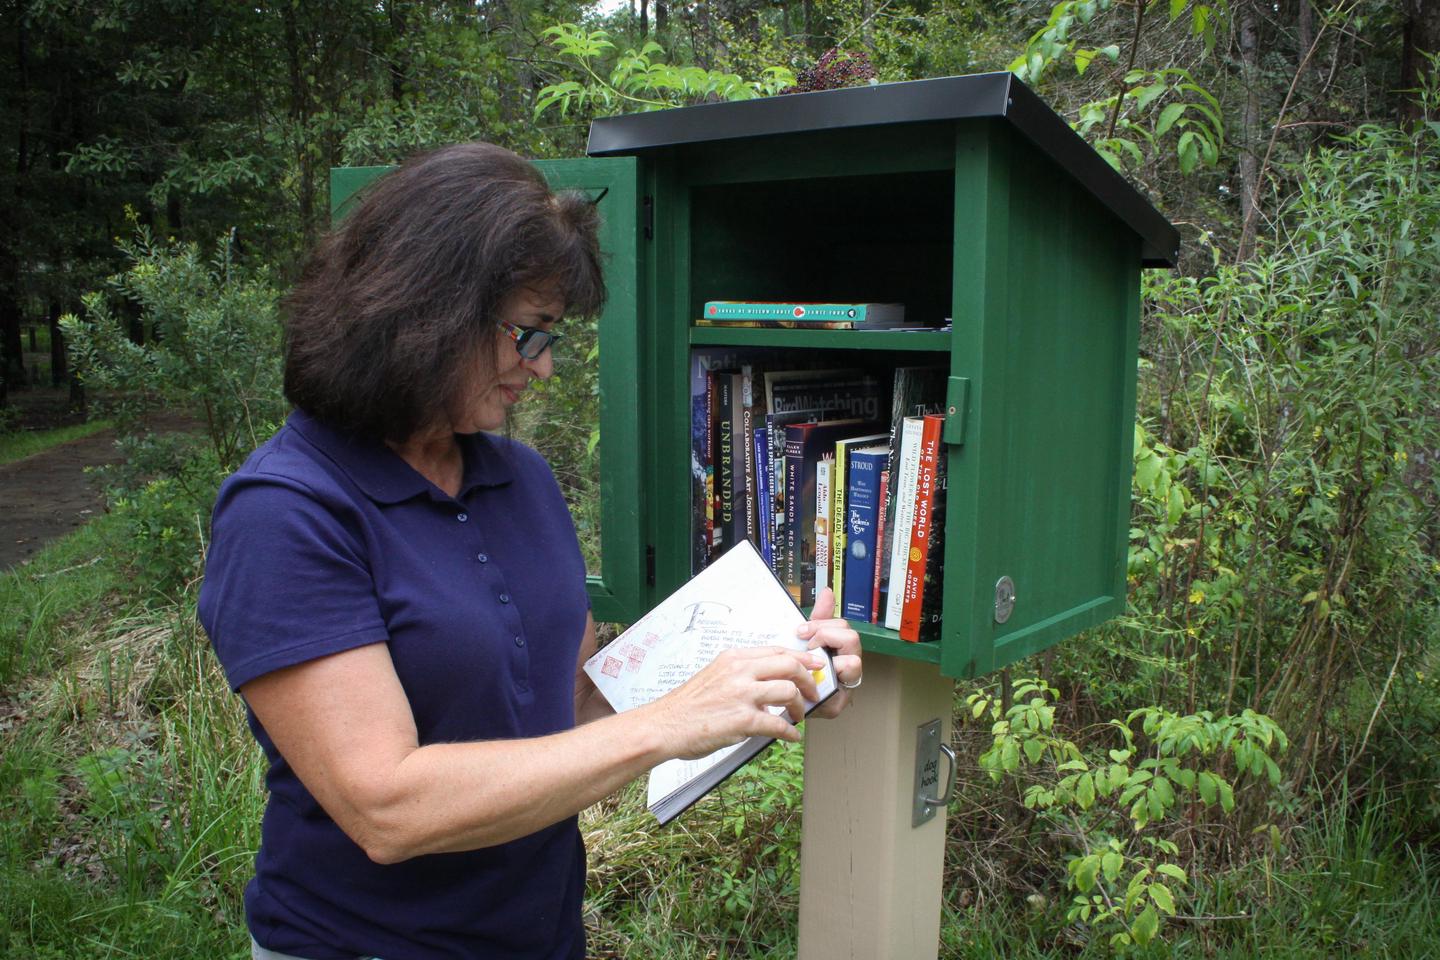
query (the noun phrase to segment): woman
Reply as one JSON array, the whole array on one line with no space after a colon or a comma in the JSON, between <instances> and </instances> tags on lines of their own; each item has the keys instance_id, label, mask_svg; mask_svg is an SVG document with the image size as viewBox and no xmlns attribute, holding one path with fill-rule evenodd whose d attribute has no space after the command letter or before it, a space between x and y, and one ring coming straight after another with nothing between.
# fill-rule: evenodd
<instances>
[{"instance_id":1,"label":"woman","mask_svg":"<svg viewBox=\"0 0 1440 960\"><path fill-rule=\"evenodd\" d=\"M797 718L819 654L770 649L728 655L655 704L616 716L579 668L596 647L581 557L566 505L544 460L520 443L494 435L531 381L552 375L551 348L564 314L594 314L604 299L593 207L582 198L553 195L536 169L500 147L472 143L421 156L380 181L316 251L287 308L285 388L296 412L225 484L217 501L199 613L231 683L247 702L251 727L270 764L262 841L245 900L256 958L583 957L581 905L586 867L576 814L666 758L700 756L755 733L796 740L792 725L766 708L779 704ZM839 678L852 686L860 677L859 642L825 597L801 635L835 650ZM832 716L845 706L843 691L819 712Z\"/></svg>"}]
</instances>

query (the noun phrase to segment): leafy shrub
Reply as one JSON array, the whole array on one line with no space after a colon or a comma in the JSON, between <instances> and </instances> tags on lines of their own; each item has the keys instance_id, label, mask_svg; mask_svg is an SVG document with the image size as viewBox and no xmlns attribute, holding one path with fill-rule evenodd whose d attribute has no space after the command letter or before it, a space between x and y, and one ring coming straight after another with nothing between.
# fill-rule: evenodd
<instances>
[{"instance_id":1,"label":"leafy shrub","mask_svg":"<svg viewBox=\"0 0 1440 960\"><path fill-rule=\"evenodd\" d=\"M1440 344L1433 332L1440 306L1440 138L1426 125L1412 131L1368 125L1303 161L1293 173L1301 188L1252 262L1216 264L1209 277L1153 276L1147 290L1150 312L1141 382L1142 425L1137 429L1130 580L1131 615L1092 633L1095 644L1076 644L1075 678L1083 679L1103 712L1138 703L1217 704L1225 714L1242 707L1264 712L1303 735L1290 757L1291 771L1301 778L1315 763L1334 774L1350 769L1370 745L1377 717L1392 716L1397 682L1434 668L1440 591L1434 459L1440 448Z\"/></svg>"},{"instance_id":2,"label":"leafy shrub","mask_svg":"<svg viewBox=\"0 0 1440 960\"><path fill-rule=\"evenodd\" d=\"M1093 735L1077 745L1078 735L1056 725L1057 690L1041 679L1019 680L1007 708L999 691L985 687L966 696L968 719L991 721L992 744L978 762L995 782L1015 782L1023 808L1034 812L1023 842L1048 852L1058 837L1066 862L1067 884L1074 894L1065 920L1089 926L1117 949L1146 946L1159 936L1164 917L1174 915L1201 864L1202 836L1214 810L1227 817L1237 809L1234 781L1242 779L1256 792L1280 786L1280 769L1271 755L1288 749L1288 737L1267 717L1247 711L1237 716L1215 716L1207 712L1182 716L1156 706L1138 708L1105 726L1110 741ZM1177 862L1189 860L1188 871Z\"/></svg>"},{"instance_id":3,"label":"leafy shrub","mask_svg":"<svg viewBox=\"0 0 1440 960\"><path fill-rule=\"evenodd\" d=\"M128 263L124 271L109 278L105 289L84 296L85 319L68 314L61 322L83 382L111 391L121 434L139 434L145 416L162 408L199 417L219 465L227 473L276 428L285 411L280 388L278 293L266 270L251 271L236 261L233 233L218 240L208 261L196 245L157 241L146 227L136 226L134 239L118 243ZM149 342L138 342L130 337L131 319Z\"/></svg>"},{"instance_id":4,"label":"leafy shrub","mask_svg":"<svg viewBox=\"0 0 1440 960\"><path fill-rule=\"evenodd\" d=\"M171 593L198 574L202 545L215 492L221 480L278 427L285 409L280 387L278 294L266 271L253 272L236 263L233 236L221 237L208 261L196 245L157 241L144 226L136 226L134 239L118 244L127 261L126 269L107 280L106 289L84 296L85 319L71 315L61 319L80 375L88 385L103 388L116 420L123 462L102 472L111 509L124 520L109 536L108 549L121 559L142 589ZM201 431L157 430L152 419L161 412L199 420Z\"/></svg>"}]
</instances>

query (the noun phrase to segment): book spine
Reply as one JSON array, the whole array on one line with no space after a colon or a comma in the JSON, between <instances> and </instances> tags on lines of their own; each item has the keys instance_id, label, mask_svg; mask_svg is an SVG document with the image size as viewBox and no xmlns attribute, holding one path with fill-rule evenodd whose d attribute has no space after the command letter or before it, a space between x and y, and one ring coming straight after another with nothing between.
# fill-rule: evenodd
<instances>
[{"instance_id":1,"label":"book spine","mask_svg":"<svg viewBox=\"0 0 1440 960\"><path fill-rule=\"evenodd\" d=\"M784 509L785 517L785 573L782 581L797 603L801 603L800 559L799 546L799 516L801 508L799 493L799 486L803 463L804 431L791 427L786 429L785 454L782 462L785 481Z\"/></svg>"},{"instance_id":2,"label":"book spine","mask_svg":"<svg viewBox=\"0 0 1440 960\"><path fill-rule=\"evenodd\" d=\"M785 493L785 442L786 428L776 423L771 423L769 431L769 457L772 476L772 491L771 498L772 520L773 565L776 574L784 584L788 564L787 543L785 533Z\"/></svg>"},{"instance_id":3,"label":"book spine","mask_svg":"<svg viewBox=\"0 0 1440 960\"><path fill-rule=\"evenodd\" d=\"M696 574L705 566L707 545L705 464L708 454L708 412L705 388L703 353L695 352L691 356L690 384L691 500L691 572Z\"/></svg>"},{"instance_id":4,"label":"book spine","mask_svg":"<svg viewBox=\"0 0 1440 960\"><path fill-rule=\"evenodd\" d=\"M910 540L910 554L905 576L903 605L899 635L902 640L918 643L923 586L930 543L930 531L935 498L935 470L939 444L941 418L926 417L923 422L919 475L916 492L914 525Z\"/></svg>"},{"instance_id":5,"label":"book spine","mask_svg":"<svg viewBox=\"0 0 1440 960\"><path fill-rule=\"evenodd\" d=\"M905 574L908 564L911 532L913 528L915 497L918 478L920 443L923 421L918 418L907 417L902 420L901 427L899 478L896 493L896 510L891 553L889 559L889 572L887 602L884 624L888 629L899 630L903 609Z\"/></svg>"},{"instance_id":6,"label":"book spine","mask_svg":"<svg viewBox=\"0 0 1440 960\"><path fill-rule=\"evenodd\" d=\"M714 373L715 391L715 458L715 530L712 545L712 557L717 556L735 543L735 466L733 377L725 371Z\"/></svg>"},{"instance_id":7,"label":"book spine","mask_svg":"<svg viewBox=\"0 0 1440 960\"><path fill-rule=\"evenodd\" d=\"M822 459L816 465L816 515L815 522L816 594L829 585L831 564L830 550L831 540L831 520L830 511L833 498L831 488L831 471L834 463L834 459Z\"/></svg>"},{"instance_id":8,"label":"book spine","mask_svg":"<svg viewBox=\"0 0 1440 960\"><path fill-rule=\"evenodd\" d=\"M717 403L715 373L708 370L705 377L706 383L706 448L705 471L706 497L706 552L705 561L707 565L713 556L716 542L716 503L715 458L716 418Z\"/></svg>"},{"instance_id":9,"label":"book spine","mask_svg":"<svg viewBox=\"0 0 1440 960\"><path fill-rule=\"evenodd\" d=\"M703 307L702 320L786 320L794 322L819 321L841 322L846 321L864 323L874 311L871 304L859 303L808 303L786 302L709 301ZM887 316L894 315L896 308L892 306L886 311L882 311Z\"/></svg>"},{"instance_id":10,"label":"book spine","mask_svg":"<svg viewBox=\"0 0 1440 960\"><path fill-rule=\"evenodd\" d=\"M757 523L759 530L759 545L762 556L773 571L774 567L771 530L773 526L772 477L769 467L769 455L768 432L764 426L755 429L753 436L753 448L757 470Z\"/></svg>"},{"instance_id":11,"label":"book spine","mask_svg":"<svg viewBox=\"0 0 1440 960\"><path fill-rule=\"evenodd\" d=\"M900 480L899 465L901 433L905 418L940 411L946 370L930 367L900 367L895 370L893 383L889 449L891 469L885 511L885 540L881 555L888 558L894 553L894 539L897 533L898 487ZM888 611L892 570L889 564L884 564L881 574L881 592L886 601ZM896 590L903 585L896 583Z\"/></svg>"},{"instance_id":12,"label":"book spine","mask_svg":"<svg viewBox=\"0 0 1440 960\"><path fill-rule=\"evenodd\" d=\"M922 642L940 640L942 628L945 540L945 521L948 499L948 481L947 460L943 447L938 454L935 467L934 502L931 511L929 542L921 598L921 606L918 639Z\"/></svg>"},{"instance_id":13,"label":"book spine","mask_svg":"<svg viewBox=\"0 0 1440 960\"><path fill-rule=\"evenodd\" d=\"M883 456L856 451L850 455L847 467L847 504L845 520L847 531L844 590L842 616L850 621L868 623L872 612L871 599L875 561L876 515L879 503L879 473L883 466Z\"/></svg>"},{"instance_id":14,"label":"book spine","mask_svg":"<svg viewBox=\"0 0 1440 960\"><path fill-rule=\"evenodd\" d=\"M708 327L782 329L843 330L865 329L866 324L848 320L838 321L818 321L787 319L733 319L701 318L695 321L695 326Z\"/></svg>"},{"instance_id":15,"label":"book spine","mask_svg":"<svg viewBox=\"0 0 1440 960\"><path fill-rule=\"evenodd\" d=\"M742 368L741 381L742 387L741 447L744 460L744 522L746 539L758 546L760 542L758 529L756 488L758 481L753 442L754 416L752 367L747 365Z\"/></svg>"},{"instance_id":16,"label":"book spine","mask_svg":"<svg viewBox=\"0 0 1440 960\"><path fill-rule=\"evenodd\" d=\"M840 442L837 446L831 480L833 491L832 496L831 515L834 520L832 531L830 584L835 594L837 609L841 608L844 583L844 561L846 554L848 535L846 527L846 489L847 479L846 462L848 458L845 444Z\"/></svg>"},{"instance_id":17,"label":"book spine","mask_svg":"<svg viewBox=\"0 0 1440 960\"><path fill-rule=\"evenodd\" d=\"M729 375L730 385L730 404L728 418L730 425L732 496L731 512L726 531L727 537L725 544L727 550L746 537L745 504L747 493L745 478L746 449L747 445L743 440L742 426L744 414L743 385L743 373L737 370Z\"/></svg>"},{"instance_id":18,"label":"book spine","mask_svg":"<svg viewBox=\"0 0 1440 960\"><path fill-rule=\"evenodd\" d=\"M872 598L870 623L878 623L880 612L884 609L881 604L882 596L881 584L882 573L888 566L888 558L883 549L887 521L886 516L889 497L888 480L890 473L888 467L880 473L880 504L877 513L875 558L872 588Z\"/></svg>"}]
</instances>

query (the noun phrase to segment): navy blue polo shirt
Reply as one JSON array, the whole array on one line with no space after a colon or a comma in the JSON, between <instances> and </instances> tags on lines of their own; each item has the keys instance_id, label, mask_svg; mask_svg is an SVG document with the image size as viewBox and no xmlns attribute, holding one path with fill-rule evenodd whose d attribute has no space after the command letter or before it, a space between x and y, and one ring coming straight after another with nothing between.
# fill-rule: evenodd
<instances>
[{"instance_id":1,"label":"navy blue polo shirt","mask_svg":"<svg viewBox=\"0 0 1440 960\"><path fill-rule=\"evenodd\" d=\"M587 611L584 565L567 507L546 462L520 442L485 434L459 437L464 455L463 489L452 499L382 444L354 441L299 411L220 488L198 612L233 688L277 669L371 643L387 643L423 743L540 737L573 727L574 674ZM580 958L585 953L581 911L586 859L575 817L513 842L470 852L422 856L394 865L377 865L337 827L290 769L251 712L249 723L269 762L267 803L255 876L245 892L247 919L253 937L266 948L318 960L374 955L390 960L433 958Z\"/></svg>"}]
</instances>

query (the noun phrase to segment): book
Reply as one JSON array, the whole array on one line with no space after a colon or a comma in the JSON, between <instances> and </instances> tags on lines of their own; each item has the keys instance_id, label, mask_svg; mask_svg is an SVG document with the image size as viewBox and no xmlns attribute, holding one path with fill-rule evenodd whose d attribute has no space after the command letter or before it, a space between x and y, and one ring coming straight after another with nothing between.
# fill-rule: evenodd
<instances>
[{"instance_id":1,"label":"book","mask_svg":"<svg viewBox=\"0 0 1440 960\"><path fill-rule=\"evenodd\" d=\"M889 584L884 627L899 631L903 610L905 577L909 559L910 538L913 529L915 500L919 469L921 435L923 431L923 417L904 417L900 425L899 470L900 478L896 488L892 546L889 556Z\"/></svg>"},{"instance_id":2,"label":"book","mask_svg":"<svg viewBox=\"0 0 1440 960\"><path fill-rule=\"evenodd\" d=\"M737 522L736 497L736 424L735 420L736 400L734 386L739 373L727 370L711 372L713 386L712 427L712 455L714 486L714 520L710 554L712 558L736 543Z\"/></svg>"},{"instance_id":3,"label":"book","mask_svg":"<svg viewBox=\"0 0 1440 960\"><path fill-rule=\"evenodd\" d=\"M904 418L942 412L944 407L947 370L937 367L897 367L893 374L889 458L891 467L884 508L884 535L880 555L887 558L893 555L897 524L896 511L898 507L897 487L899 482L900 431ZM888 609L891 564L880 564L880 592L887 607L877 609Z\"/></svg>"},{"instance_id":4,"label":"book","mask_svg":"<svg viewBox=\"0 0 1440 960\"><path fill-rule=\"evenodd\" d=\"M772 477L771 491L772 547L773 569L783 582L787 582L787 572L789 568L786 507L785 444L787 427L799 423L814 422L819 419L816 411L803 410L783 413L770 412L766 416L766 425L769 448L767 456Z\"/></svg>"},{"instance_id":5,"label":"book","mask_svg":"<svg viewBox=\"0 0 1440 960\"><path fill-rule=\"evenodd\" d=\"M691 497L691 570L697 573L708 562L713 528L714 500L713 455L711 437L712 370L731 369L764 356L764 352L745 348L717 347L691 350L689 372L691 411L690 443Z\"/></svg>"},{"instance_id":6,"label":"book","mask_svg":"<svg viewBox=\"0 0 1440 960\"><path fill-rule=\"evenodd\" d=\"M694 321L694 326L709 327L776 329L843 330L883 330L889 332L920 331L933 331L940 329L935 325L908 323L903 320L889 321L767 319L714 319L703 317Z\"/></svg>"},{"instance_id":7,"label":"book","mask_svg":"<svg viewBox=\"0 0 1440 960\"><path fill-rule=\"evenodd\" d=\"M721 301L707 301L702 312L702 319L713 322L730 320L747 321L782 320L797 322L857 322L871 327L887 323L904 323L905 305L894 303L826 303L783 301Z\"/></svg>"},{"instance_id":8,"label":"book","mask_svg":"<svg viewBox=\"0 0 1440 960\"><path fill-rule=\"evenodd\" d=\"M945 529L948 487L947 458L942 447L935 464L934 501L931 512L923 580L917 638L918 642L939 641L942 632L945 544Z\"/></svg>"},{"instance_id":9,"label":"book","mask_svg":"<svg viewBox=\"0 0 1440 960\"><path fill-rule=\"evenodd\" d=\"M755 469L756 461L753 444L754 417L755 413L753 383L753 365L746 364L741 367L741 413L739 441L744 459L743 474L744 498L744 536L753 544L759 545L756 486L758 481Z\"/></svg>"},{"instance_id":10,"label":"book","mask_svg":"<svg viewBox=\"0 0 1440 960\"><path fill-rule=\"evenodd\" d=\"M813 419L824 420L857 417L869 420L879 420L888 401L879 378L857 370L792 370L788 371L767 371L763 376L766 410L776 414L796 411L814 411L818 415Z\"/></svg>"},{"instance_id":11,"label":"book","mask_svg":"<svg viewBox=\"0 0 1440 960\"><path fill-rule=\"evenodd\" d=\"M937 488L936 477L940 446L939 441L944 419L942 415L927 415L923 420L920 448L919 469L915 499L913 528L909 542L909 553L904 582L902 615L898 634L902 640L918 643L922 604L922 597L930 549L934 544L931 537Z\"/></svg>"},{"instance_id":12,"label":"book","mask_svg":"<svg viewBox=\"0 0 1440 960\"><path fill-rule=\"evenodd\" d=\"M787 569L783 581L801 607L814 603L815 568L814 514L815 506L815 465L822 455L834 449L835 442L845 436L872 432L878 424L853 418L790 425L786 429L785 453Z\"/></svg>"},{"instance_id":13,"label":"book","mask_svg":"<svg viewBox=\"0 0 1440 960\"><path fill-rule=\"evenodd\" d=\"M832 470L833 501L831 512L832 518L843 518L846 514L846 480L845 470L848 450L854 447L876 442L885 438L884 432L844 438L837 441L835 447L835 464ZM838 610L843 593L844 577L844 561L847 532L844 522L832 523L832 542L831 547L832 565L830 585L836 596Z\"/></svg>"},{"instance_id":14,"label":"book","mask_svg":"<svg viewBox=\"0 0 1440 960\"><path fill-rule=\"evenodd\" d=\"M752 442L754 460L756 464L756 518L759 549L767 564L774 570L772 547L773 513L773 502L771 498L772 474L769 464L769 444L767 427L761 426L754 428Z\"/></svg>"},{"instance_id":15,"label":"book","mask_svg":"<svg viewBox=\"0 0 1440 960\"><path fill-rule=\"evenodd\" d=\"M888 557L883 550L886 527L886 509L888 505L888 480L889 474L887 449L887 468L881 472L880 484L881 502L876 521L876 545L875 560L872 581L872 593L870 623L878 623L882 600L881 584L882 572L888 568Z\"/></svg>"},{"instance_id":16,"label":"book","mask_svg":"<svg viewBox=\"0 0 1440 960\"><path fill-rule=\"evenodd\" d=\"M831 505L833 501L831 486L831 469L834 464L834 457L823 456L816 465L815 554L816 575L815 590L816 594L829 585L831 562L830 550L831 540Z\"/></svg>"},{"instance_id":17,"label":"book","mask_svg":"<svg viewBox=\"0 0 1440 960\"><path fill-rule=\"evenodd\" d=\"M682 684L725 650L775 645L803 651L807 645L795 636L795 630L806 618L748 542L740 542L586 661L583 670L618 713L652 702ZM647 807L662 825L668 823L771 744L774 738L752 737L696 760L670 760L651 769L647 791ZM805 703L807 714L839 689L832 661L815 672L819 700Z\"/></svg>"},{"instance_id":18,"label":"book","mask_svg":"<svg viewBox=\"0 0 1440 960\"><path fill-rule=\"evenodd\" d=\"M881 496L880 476L885 468L888 457L888 442L851 448L846 469L847 497L845 517L846 533L844 588L841 600L841 617L864 624L871 621L876 549L877 519Z\"/></svg>"}]
</instances>

